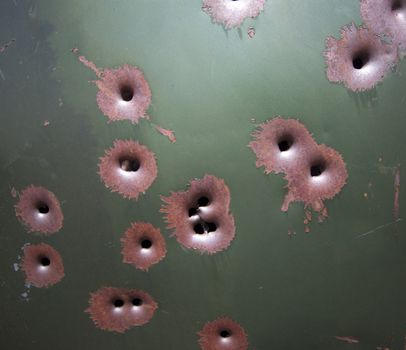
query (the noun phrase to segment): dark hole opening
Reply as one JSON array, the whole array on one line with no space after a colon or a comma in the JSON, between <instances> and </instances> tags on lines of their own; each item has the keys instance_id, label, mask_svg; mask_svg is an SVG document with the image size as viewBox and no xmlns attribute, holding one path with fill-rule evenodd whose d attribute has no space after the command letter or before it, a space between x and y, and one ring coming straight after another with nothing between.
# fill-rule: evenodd
<instances>
[{"instance_id":1,"label":"dark hole opening","mask_svg":"<svg viewBox=\"0 0 406 350\"><path fill-rule=\"evenodd\" d=\"M42 202L40 202L37 207L38 211L42 214L47 214L49 211L49 207L46 203Z\"/></svg>"},{"instance_id":2,"label":"dark hole opening","mask_svg":"<svg viewBox=\"0 0 406 350\"><path fill-rule=\"evenodd\" d=\"M132 99L134 95L134 91L132 87L128 86L122 86L120 90L120 93L123 100L127 102L132 100Z\"/></svg>"},{"instance_id":3,"label":"dark hole opening","mask_svg":"<svg viewBox=\"0 0 406 350\"><path fill-rule=\"evenodd\" d=\"M403 4L401 0L396 0L392 2L391 10L394 11L395 11L399 10L403 8Z\"/></svg>"},{"instance_id":4,"label":"dark hole opening","mask_svg":"<svg viewBox=\"0 0 406 350\"><path fill-rule=\"evenodd\" d=\"M217 227L215 223L207 223L207 226L208 232L213 232L217 230Z\"/></svg>"},{"instance_id":5,"label":"dark hole opening","mask_svg":"<svg viewBox=\"0 0 406 350\"><path fill-rule=\"evenodd\" d=\"M368 62L370 58L369 55L369 53L364 51L365 52L360 52L355 55L354 55L352 63L354 68L357 69L362 69Z\"/></svg>"},{"instance_id":6,"label":"dark hole opening","mask_svg":"<svg viewBox=\"0 0 406 350\"><path fill-rule=\"evenodd\" d=\"M288 151L290 148L292 144L289 140L283 139L285 140L280 141L278 144L279 150L282 152Z\"/></svg>"},{"instance_id":7,"label":"dark hole opening","mask_svg":"<svg viewBox=\"0 0 406 350\"><path fill-rule=\"evenodd\" d=\"M142 299L138 298L134 298L132 301L132 303L134 306L138 306L142 305L143 302Z\"/></svg>"},{"instance_id":8,"label":"dark hole opening","mask_svg":"<svg viewBox=\"0 0 406 350\"><path fill-rule=\"evenodd\" d=\"M149 249L152 245L152 241L148 239L143 239L141 242L141 244L142 248L147 249Z\"/></svg>"},{"instance_id":9,"label":"dark hole opening","mask_svg":"<svg viewBox=\"0 0 406 350\"><path fill-rule=\"evenodd\" d=\"M199 223L194 226L194 230L196 234L204 234L205 231L203 225L200 223Z\"/></svg>"},{"instance_id":10,"label":"dark hole opening","mask_svg":"<svg viewBox=\"0 0 406 350\"><path fill-rule=\"evenodd\" d=\"M223 338L227 338L231 336L231 332L227 330L221 330L220 332L220 336Z\"/></svg>"},{"instance_id":11,"label":"dark hole opening","mask_svg":"<svg viewBox=\"0 0 406 350\"><path fill-rule=\"evenodd\" d=\"M119 160L120 166L121 169L128 172L135 172L140 168L140 164L138 160L136 159L131 159L123 158Z\"/></svg>"},{"instance_id":12,"label":"dark hole opening","mask_svg":"<svg viewBox=\"0 0 406 350\"><path fill-rule=\"evenodd\" d=\"M41 257L40 260L41 265L44 266L49 266L50 264L51 263L49 258L47 257Z\"/></svg>"},{"instance_id":13,"label":"dark hole opening","mask_svg":"<svg viewBox=\"0 0 406 350\"><path fill-rule=\"evenodd\" d=\"M124 301L121 299L115 299L113 302L114 306L117 308L119 308L123 306L124 305Z\"/></svg>"},{"instance_id":14,"label":"dark hole opening","mask_svg":"<svg viewBox=\"0 0 406 350\"><path fill-rule=\"evenodd\" d=\"M207 206L209 203L209 199L207 197L203 196L204 197L200 197L197 202L198 202L198 206L200 207L201 206Z\"/></svg>"},{"instance_id":15,"label":"dark hole opening","mask_svg":"<svg viewBox=\"0 0 406 350\"><path fill-rule=\"evenodd\" d=\"M312 177L317 177L321 175L324 171L325 170L325 166L322 164L318 164L311 166L310 172Z\"/></svg>"},{"instance_id":16,"label":"dark hole opening","mask_svg":"<svg viewBox=\"0 0 406 350\"><path fill-rule=\"evenodd\" d=\"M197 209L193 208L190 208L188 212L189 217L191 217L195 215L197 215Z\"/></svg>"}]
</instances>

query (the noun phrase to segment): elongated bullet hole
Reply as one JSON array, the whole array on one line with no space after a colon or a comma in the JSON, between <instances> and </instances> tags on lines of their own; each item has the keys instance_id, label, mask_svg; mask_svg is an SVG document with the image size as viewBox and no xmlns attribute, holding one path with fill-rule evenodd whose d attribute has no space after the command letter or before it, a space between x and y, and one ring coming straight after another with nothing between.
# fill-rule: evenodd
<instances>
[{"instance_id":1,"label":"elongated bullet hole","mask_svg":"<svg viewBox=\"0 0 406 350\"><path fill-rule=\"evenodd\" d=\"M368 52L360 52L355 55L354 55L352 63L353 63L353 67L358 70L363 68L368 62L370 58Z\"/></svg>"},{"instance_id":2,"label":"elongated bullet hole","mask_svg":"<svg viewBox=\"0 0 406 350\"><path fill-rule=\"evenodd\" d=\"M401 0L396 0L392 2L391 10L394 11L395 11L399 10L403 8L403 4Z\"/></svg>"},{"instance_id":3,"label":"elongated bullet hole","mask_svg":"<svg viewBox=\"0 0 406 350\"><path fill-rule=\"evenodd\" d=\"M310 172L312 177L317 177L321 175L324 172L325 168L323 164L317 164L312 166L311 167Z\"/></svg>"},{"instance_id":4,"label":"elongated bullet hole","mask_svg":"<svg viewBox=\"0 0 406 350\"><path fill-rule=\"evenodd\" d=\"M198 206L201 207L207 206L209 203L209 199L207 197L203 196L204 197L200 197L198 200Z\"/></svg>"},{"instance_id":5,"label":"elongated bullet hole","mask_svg":"<svg viewBox=\"0 0 406 350\"><path fill-rule=\"evenodd\" d=\"M193 208L190 208L188 212L189 217L191 217L197 215L198 212L197 209Z\"/></svg>"},{"instance_id":6,"label":"elongated bullet hole","mask_svg":"<svg viewBox=\"0 0 406 350\"><path fill-rule=\"evenodd\" d=\"M123 85L120 89L120 92L121 96L124 101L128 102L132 100L134 95L134 91L132 87Z\"/></svg>"},{"instance_id":7,"label":"elongated bullet hole","mask_svg":"<svg viewBox=\"0 0 406 350\"><path fill-rule=\"evenodd\" d=\"M124 303L125 302L121 299L115 299L113 302L114 307L119 308L123 307Z\"/></svg>"},{"instance_id":8,"label":"elongated bullet hole","mask_svg":"<svg viewBox=\"0 0 406 350\"><path fill-rule=\"evenodd\" d=\"M282 138L278 143L279 150L282 152L288 151L291 147L293 143L291 139L289 138Z\"/></svg>"},{"instance_id":9,"label":"elongated bullet hole","mask_svg":"<svg viewBox=\"0 0 406 350\"><path fill-rule=\"evenodd\" d=\"M142 299L138 298L133 298L132 300L132 304L135 306L141 306L143 303Z\"/></svg>"},{"instance_id":10,"label":"elongated bullet hole","mask_svg":"<svg viewBox=\"0 0 406 350\"><path fill-rule=\"evenodd\" d=\"M209 232L213 232L217 230L217 225L214 223L207 223L207 231Z\"/></svg>"},{"instance_id":11,"label":"elongated bullet hole","mask_svg":"<svg viewBox=\"0 0 406 350\"><path fill-rule=\"evenodd\" d=\"M204 234L205 231L203 225L200 223L199 223L195 225L194 228L194 232L197 234Z\"/></svg>"},{"instance_id":12,"label":"elongated bullet hole","mask_svg":"<svg viewBox=\"0 0 406 350\"><path fill-rule=\"evenodd\" d=\"M231 333L227 330L221 330L220 332L220 336L223 338L227 338L231 336Z\"/></svg>"},{"instance_id":13,"label":"elongated bullet hole","mask_svg":"<svg viewBox=\"0 0 406 350\"><path fill-rule=\"evenodd\" d=\"M138 160L136 159L128 159L124 158L119 160L120 166L121 169L128 172L135 172L140 168L140 164Z\"/></svg>"},{"instance_id":14,"label":"elongated bullet hole","mask_svg":"<svg viewBox=\"0 0 406 350\"><path fill-rule=\"evenodd\" d=\"M152 244L152 241L148 239L143 239L141 242L141 244L142 248L147 249L151 248Z\"/></svg>"},{"instance_id":15,"label":"elongated bullet hole","mask_svg":"<svg viewBox=\"0 0 406 350\"><path fill-rule=\"evenodd\" d=\"M47 214L49 211L49 207L46 203L42 202L40 202L37 207L37 208L39 212L39 213L43 214Z\"/></svg>"},{"instance_id":16,"label":"elongated bullet hole","mask_svg":"<svg viewBox=\"0 0 406 350\"><path fill-rule=\"evenodd\" d=\"M50 264L51 263L49 258L47 257L41 257L40 260L41 265L44 266L49 266Z\"/></svg>"}]
</instances>

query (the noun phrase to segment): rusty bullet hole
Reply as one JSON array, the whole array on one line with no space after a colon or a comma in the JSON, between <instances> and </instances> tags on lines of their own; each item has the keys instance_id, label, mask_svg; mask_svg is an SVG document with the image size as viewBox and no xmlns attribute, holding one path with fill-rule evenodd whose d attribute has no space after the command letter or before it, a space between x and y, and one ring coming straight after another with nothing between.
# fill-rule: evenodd
<instances>
[{"instance_id":1,"label":"rusty bullet hole","mask_svg":"<svg viewBox=\"0 0 406 350\"><path fill-rule=\"evenodd\" d=\"M151 248L152 244L152 241L148 239L143 239L142 241L141 239L141 244L142 248L147 249Z\"/></svg>"},{"instance_id":2,"label":"rusty bullet hole","mask_svg":"<svg viewBox=\"0 0 406 350\"><path fill-rule=\"evenodd\" d=\"M289 150L293 144L293 140L290 136L286 135L280 139L278 143L278 147L280 151L280 152L284 152Z\"/></svg>"},{"instance_id":3,"label":"rusty bullet hole","mask_svg":"<svg viewBox=\"0 0 406 350\"><path fill-rule=\"evenodd\" d=\"M141 306L143 303L142 299L138 298L133 298L132 300L132 304L135 306Z\"/></svg>"},{"instance_id":4,"label":"rusty bullet hole","mask_svg":"<svg viewBox=\"0 0 406 350\"><path fill-rule=\"evenodd\" d=\"M203 225L201 223L197 223L199 224L194 225L194 232L197 234L204 234L205 231Z\"/></svg>"},{"instance_id":5,"label":"rusty bullet hole","mask_svg":"<svg viewBox=\"0 0 406 350\"><path fill-rule=\"evenodd\" d=\"M132 100L134 95L134 91L132 87L124 85L120 89L121 98L125 101L128 102Z\"/></svg>"},{"instance_id":6,"label":"rusty bullet hole","mask_svg":"<svg viewBox=\"0 0 406 350\"><path fill-rule=\"evenodd\" d=\"M49 266L50 264L51 263L49 258L47 257L40 257L39 261L41 265L45 267L45 266Z\"/></svg>"},{"instance_id":7,"label":"rusty bullet hole","mask_svg":"<svg viewBox=\"0 0 406 350\"><path fill-rule=\"evenodd\" d=\"M393 11L397 11L403 8L403 5L402 0L396 0L392 1L392 3L391 10Z\"/></svg>"},{"instance_id":8,"label":"rusty bullet hole","mask_svg":"<svg viewBox=\"0 0 406 350\"><path fill-rule=\"evenodd\" d=\"M320 163L318 164L312 165L310 169L310 173L312 177L317 177L321 175L325 170L325 168L324 164Z\"/></svg>"},{"instance_id":9,"label":"rusty bullet hole","mask_svg":"<svg viewBox=\"0 0 406 350\"><path fill-rule=\"evenodd\" d=\"M119 160L120 166L121 169L127 172L135 172L140 168L140 164L138 160L136 159L123 158Z\"/></svg>"},{"instance_id":10,"label":"rusty bullet hole","mask_svg":"<svg viewBox=\"0 0 406 350\"><path fill-rule=\"evenodd\" d=\"M119 308L123 307L124 303L125 302L121 299L115 299L113 302L114 307Z\"/></svg>"},{"instance_id":11,"label":"rusty bullet hole","mask_svg":"<svg viewBox=\"0 0 406 350\"><path fill-rule=\"evenodd\" d=\"M194 232L197 234L202 234L216 231L217 229L217 225L214 223L208 223L203 220L195 225L194 226Z\"/></svg>"},{"instance_id":12,"label":"rusty bullet hole","mask_svg":"<svg viewBox=\"0 0 406 350\"><path fill-rule=\"evenodd\" d=\"M191 217L197 215L198 211L196 208L190 208L188 212L189 217Z\"/></svg>"},{"instance_id":13,"label":"rusty bullet hole","mask_svg":"<svg viewBox=\"0 0 406 350\"><path fill-rule=\"evenodd\" d=\"M368 62L370 60L370 56L368 52L366 51L361 51L354 55L352 62L353 66L353 68L358 70L363 68Z\"/></svg>"},{"instance_id":14,"label":"rusty bullet hole","mask_svg":"<svg viewBox=\"0 0 406 350\"><path fill-rule=\"evenodd\" d=\"M221 330L220 332L220 336L223 338L227 338L231 336L231 332L227 330Z\"/></svg>"},{"instance_id":15,"label":"rusty bullet hole","mask_svg":"<svg viewBox=\"0 0 406 350\"><path fill-rule=\"evenodd\" d=\"M207 197L203 196L199 198L197 202L199 207L203 207L208 205L209 203L209 199Z\"/></svg>"},{"instance_id":16,"label":"rusty bullet hole","mask_svg":"<svg viewBox=\"0 0 406 350\"><path fill-rule=\"evenodd\" d=\"M49 211L49 206L44 202L39 202L37 206L37 208L39 212L39 213L43 214L47 214Z\"/></svg>"}]
</instances>

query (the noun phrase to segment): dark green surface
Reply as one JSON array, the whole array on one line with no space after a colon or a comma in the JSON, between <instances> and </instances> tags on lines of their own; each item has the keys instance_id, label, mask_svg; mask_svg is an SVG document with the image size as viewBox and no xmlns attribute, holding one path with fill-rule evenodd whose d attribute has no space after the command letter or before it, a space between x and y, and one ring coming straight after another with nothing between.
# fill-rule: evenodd
<instances>
[{"instance_id":1,"label":"dark green surface","mask_svg":"<svg viewBox=\"0 0 406 350\"><path fill-rule=\"evenodd\" d=\"M352 21L360 24L358 0L271 0L257 20L247 20L241 30L225 31L200 10L201 1L110 1L2 0L0 4L0 45L15 37L16 42L0 56L0 99L1 103L0 154L0 349L198 349L196 332L207 322L223 314L232 317L247 330L251 349L372 349L384 345L403 350L403 338L406 333L406 244L404 220L392 226L394 166L405 163L405 139L406 61L374 91L355 95L341 86L330 84L325 77L323 56L324 40L328 34L338 35L340 27ZM286 214L281 212L285 183L281 176L267 175L255 167L255 157L247 146L256 123L276 115L299 117L318 140L342 152L349 172L348 183L336 198L326 203L331 217L321 225L313 221L310 234L304 233L302 204L294 204ZM164 226L159 195L183 189L191 177L202 177L206 172L225 179L231 191L231 208L236 220L237 234L229 249L211 257L182 249ZM108 124L95 103L96 87L88 82L96 76L82 65L70 51L74 46L102 68L130 63L144 70L154 97L149 113L154 123L175 130L178 141L172 145L145 121L134 127L128 121ZM97 174L98 159L116 138L135 138L156 153L160 174L150 189L134 203L106 190ZM85 313L89 293L105 285L146 289L160 305L151 323L119 335L97 329ZM27 233L15 216L10 188L20 190L31 184L46 186L59 197L66 218L61 232L46 238ZM28 302L20 294L26 291L23 274L12 269L24 243L43 242L53 245L64 257L66 277L50 289L31 288ZM167 239L168 255L147 274L121 262L119 238L132 221L147 221L159 227ZM352 346L335 340L334 335L357 336L361 342ZM245 31L253 24L257 35L251 40ZM287 235L289 228L298 232L292 239ZM402 191L400 217L403 217Z\"/></svg>"}]
</instances>

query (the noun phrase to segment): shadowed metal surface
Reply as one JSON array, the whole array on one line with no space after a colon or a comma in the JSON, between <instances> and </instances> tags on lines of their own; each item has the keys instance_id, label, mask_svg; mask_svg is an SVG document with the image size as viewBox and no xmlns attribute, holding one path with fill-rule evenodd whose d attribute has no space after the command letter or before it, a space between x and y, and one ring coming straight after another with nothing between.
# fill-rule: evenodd
<instances>
[{"instance_id":1,"label":"shadowed metal surface","mask_svg":"<svg viewBox=\"0 0 406 350\"><path fill-rule=\"evenodd\" d=\"M353 21L360 25L359 3L355 0L267 1L258 19L245 21L241 30L225 31L202 11L200 0L170 2L139 0L135 1L73 0L68 2L44 0L3 0L0 4L0 46L16 38L0 56L1 145L0 152L0 348L17 349L199 349L197 333L207 322L225 314L240 324L248 332L249 349L374 349L378 346L402 350L406 331L406 244L404 220L393 224L395 166L406 164L405 142L406 60L374 90L356 94L327 81L322 53L327 35L338 36L341 27ZM299 118L318 141L341 152L349 174L348 183L334 199L326 202L330 217L321 225L314 220L305 234L303 205L294 203L286 214L280 210L285 192L283 178L255 168L255 155L247 146L256 125L276 115ZM159 210L162 204L159 196L183 190L191 178L202 178L207 172L225 180L231 192L231 208L236 224L236 236L228 249L210 257L182 249L174 238L170 238ZM116 67L126 63L142 68L152 92L152 104L148 111L154 123L175 131L177 142L172 144L144 119L137 125L122 121L109 124L96 105L95 73L84 67L70 50L76 47L99 67ZM115 139L136 139L157 155L158 178L138 201L127 200L105 188L97 173L99 159ZM105 286L146 290L160 305L150 323L119 335L97 329L84 311L88 306L89 293ZM49 238L28 233L15 216L12 189L20 191L30 184L46 187L58 197L64 214L64 227ZM149 222L160 229L167 241L167 257L146 273L122 262L120 237L134 221ZM28 296L22 271L13 271L25 243L49 243L62 254L66 274L61 282L47 289L30 288ZM350 345L333 336L355 336L360 342ZM404 216L401 186L399 217ZM256 35L250 39L246 30L254 26Z\"/></svg>"}]
</instances>

